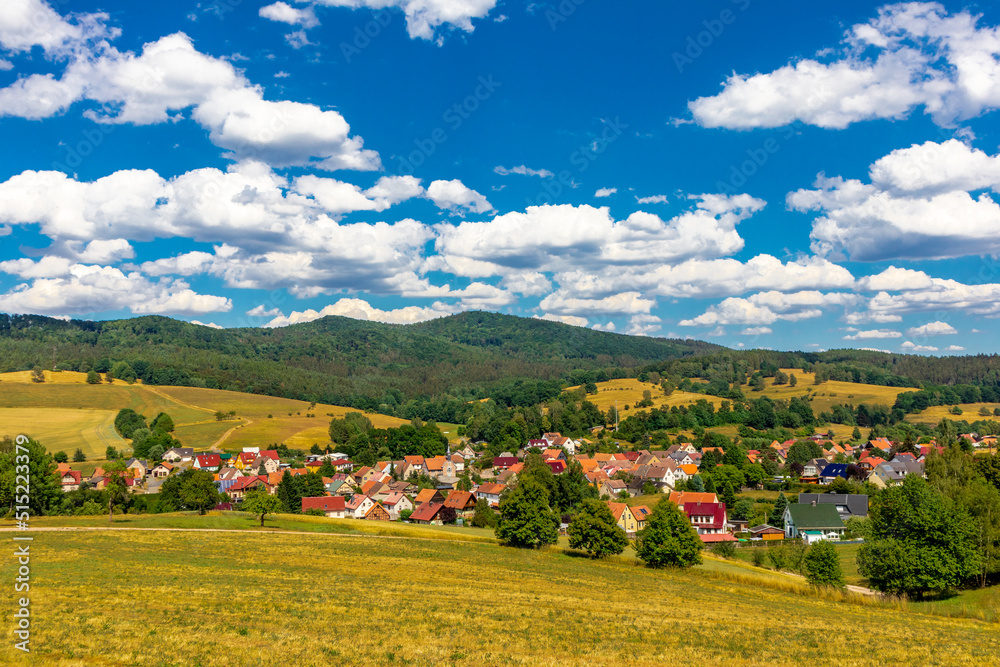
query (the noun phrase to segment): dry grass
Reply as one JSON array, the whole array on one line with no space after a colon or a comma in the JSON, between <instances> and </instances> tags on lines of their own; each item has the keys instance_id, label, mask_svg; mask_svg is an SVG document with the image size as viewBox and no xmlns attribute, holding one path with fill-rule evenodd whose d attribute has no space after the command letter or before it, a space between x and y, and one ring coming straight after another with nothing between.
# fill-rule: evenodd
<instances>
[{"instance_id":1,"label":"dry grass","mask_svg":"<svg viewBox=\"0 0 1000 667\"><path fill-rule=\"evenodd\" d=\"M953 406L933 406L915 415L909 415L908 420L914 422L935 425L939 423L941 419L947 419L955 421L962 420L967 420L970 424L978 420L994 420L998 418L992 415L993 410L1000 407L1000 403L973 403L958 405L964 414L956 415L951 413ZM991 411L991 416L981 416L979 412L984 406Z\"/></svg>"},{"instance_id":2,"label":"dry grass","mask_svg":"<svg viewBox=\"0 0 1000 667\"><path fill-rule=\"evenodd\" d=\"M503 665L605 665L610 664L799 665L807 654L810 664L865 665L893 664L948 665L994 664L1000 652L1000 636L993 626L971 621L912 614L878 605L845 604L839 595L815 596L798 583L775 580L760 586L760 574L723 564L714 569L686 572L649 570L624 559L595 562L558 551L520 551L487 544L319 535L97 531L36 534L32 547L33 654L27 659L15 654L8 640L0 649L0 661L6 664L113 665ZM0 561L0 576L10 582L15 564L10 558ZM858 628L878 628L880 632L857 632Z\"/></svg>"},{"instance_id":3,"label":"dry grass","mask_svg":"<svg viewBox=\"0 0 1000 667\"><path fill-rule=\"evenodd\" d=\"M0 408L0 437L6 436L15 437L21 434L29 436L43 443L61 443L67 454L72 455L76 448L82 449L87 458L103 458L109 445L116 448L127 447L127 442L118 435L114 428L115 412L105 410L58 408L46 408L41 419L38 408Z\"/></svg>"}]
</instances>

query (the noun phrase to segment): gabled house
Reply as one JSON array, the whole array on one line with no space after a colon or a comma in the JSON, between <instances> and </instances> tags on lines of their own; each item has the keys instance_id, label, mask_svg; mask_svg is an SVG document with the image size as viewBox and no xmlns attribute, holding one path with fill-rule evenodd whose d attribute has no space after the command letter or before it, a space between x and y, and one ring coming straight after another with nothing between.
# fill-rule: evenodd
<instances>
[{"instance_id":1,"label":"gabled house","mask_svg":"<svg viewBox=\"0 0 1000 667\"><path fill-rule=\"evenodd\" d=\"M847 469L849 464L841 463L829 463L822 471L820 477L821 484L830 484L838 478L847 479Z\"/></svg>"},{"instance_id":2,"label":"gabled house","mask_svg":"<svg viewBox=\"0 0 1000 667\"><path fill-rule=\"evenodd\" d=\"M431 524L442 525L443 523L439 515L444 506L442 503L423 503L416 508L410 516L409 521L419 524Z\"/></svg>"},{"instance_id":3,"label":"gabled house","mask_svg":"<svg viewBox=\"0 0 1000 667\"><path fill-rule=\"evenodd\" d=\"M682 464L677 466L675 473L675 479L680 480L687 480L699 474L699 471L697 466L693 464Z\"/></svg>"},{"instance_id":4,"label":"gabled house","mask_svg":"<svg viewBox=\"0 0 1000 667\"><path fill-rule=\"evenodd\" d=\"M172 463L191 462L194 456L193 452L193 448L187 447L175 447L169 449L163 454L162 459Z\"/></svg>"},{"instance_id":5,"label":"gabled house","mask_svg":"<svg viewBox=\"0 0 1000 667\"><path fill-rule=\"evenodd\" d=\"M826 466L830 464L825 458L818 458L808 461L803 467L802 476L809 477L819 477Z\"/></svg>"},{"instance_id":6,"label":"gabled house","mask_svg":"<svg viewBox=\"0 0 1000 667\"><path fill-rule=\"evenodd\" d=\"M427 503L434 503L443 504L445 499L443 494L438 489L421 489L415 497L413 502L415 506L418 506Z\"/></svg>"},{"instance_id":7,"label":"gabled house","mask_svg":"<svg viewBox=\"0 0 1000 667\"><path fill-rule=\"evenodd\" d=\"M350 518L363 519L368 511L376 502L368 497L361 494L355 494L345 505L345 517Z\"/></svg>"},{"instance_id":8,"label":"gabled house","mask_svg":"<svg viewBox=\"0 0 1000 667\"><path fill-rule=\"evenodd\" d=\"M343 496L324 496L322 497L306 497L302 498L302 512L306 512L311 509L318 509L322 511L327 518L345 518L346 510L346 504Z\"/></svg>"},{"instance_id":9,"label":"gabled house","mask_svg":"<svg viewBox=\"0 0 1000 667\"><path fill-rule=\"evenodd\" d=\"M726 533L728 528L726 512L726 507L724 503L696 503L686 503L680 508L688 517L700 536Z\"/></svg>"},{"instance_id":10,"label":"gabled house","mask_svg":"<svg viewBox=\"0 0 1000 667\"><path fill-rule=\"evenodd\" d=\"M644 505L639 505L631 508L632 513L636 520L637 532L645 528L646 520L651 513L651 509Z\"/></svg>"},{"instance_id":11,"label":"gabled house","mask_svg":"<svg viewBox=\"0 0 1000 667\"><path fill-rule=\"evenodd\" d=\"M141 479L145 477L150 468L149 464L146 460L134 458L130 458L126 463L126 468L131 471L132 476L137 479Z\"/></svg>"},{"instance_id":12,"label":"gabled house","mask_svg":"<svg viewBox=\"0 0 1000 667\"><path fill-rule=\"evenodd\" d=\"M784 513L785 531L786 538L793 539L797 538L806 540L809 544L822 540L838 540L844 532L845 527L835 505L829 504L812 504L804 505L795 503L787 506Z\"/></svg>"},{"instance_id":13,"label":"gabled house","mask_svg":"<svg viewBox=\"0 0 1000 667\"><path fill-rule=\"evenodd\" d=\"M251 472L258 474L269 474L276 473L279 469L280 465L277 459L260 454L256 456L250 467Z\"/></svg>"},{"instance_id":14,"label":"gabled house","mask_svg":"<svg viewBox=\"0 0 1000 667\"><path fill-rule=\"evenodd\" d=\"M62 492L71 492L79 489L82 481L82 474L80 471L72 470L66 470L60 477Z\"/></svg>"},{"instance_id":15,"label":"gabled house","mask_svg":"<svg viewBox=\"0 0 1000 667\"><path fill-rule=\"evenodd\" d=\"M271 491L268 487L267 482L267 478L263 476L244 476L232 481L232 482L224 492L229 496L232 501L241 501L245 494L251 490L258 488L262 488L271 493Z\"/></svg>"},{"instance_id":16,"label":"gabled house","mask_svg":"<svg viewBox=\"0 0 1000 667\"><path fill-rule=\"evenodd\" d=\"M905 477L912 474L914 475L923 476L923 465L918 462L912 462L904 459L884 462L875 467L867 480L878 488L885 488L892 485L901 484Z\"/></svg>"},{"instance_id":17,"label":"gabled house","mask_svg":"<svg viewBox=\"0 0 1000 667\"><path fill-rule=\"evenodd\" d=\"M234 480L244 476L244 474L239 470L235 468L230 467L220 469L218 476L218 480Z\"/></svg>"},{"instance_id":18,"label":"gabled house","mask_svg":"<svg viewBox=\"0 0 1000 667\"><path fill-rule=\"evenodd\" d=\"M785 534L783 530L766 524L759 525L749 528L748 530L753 538L759 538L766 541L773 540L779 540L784 539Z\"/></svg>"},{"instance_id":19,"label":"gabled house","mask_svg":"<svg viewBox=\"0 0 1000 667\"><path fill-rule=\"evenodd\" d=\"M392 519L388 511L380 503L375 502L365 513L362 518L366 520L387 521L391 521Z\"/></svg>"},{"instance_id":20,"label":"gabled house","mask_svg":"<svg viewBox=\"0 0 1000 667\"><path fill-rule=\"evenodd\" d=\"M403 493L394 491L387 496L382 502L382 506L388 511L392 520L399 520L401 512L408 510L413 510L414 506L411 500Z\"/></svg>"},{"instance_id":21,"label":"gabled house","mask_svg":"<svg viewBox=\"0 0 1000 667\"><path fill-rule=\"evenodd\" d=\"M621 492L628 492L627 484L624 481L615 479L605 479L598 488L599 495L603 496L606 495L610 498L614 499L618 498Z\"/></svg>"},{"instance_id":22,"label":"gabled house","mask_svg":"<svg viewBox=\"0 0 1000 667\"><path fill-rule=\"evenodd\" d=\"M471 514L474 509L477 500L474 494L470 492L454 490L449 493L444 503L444 506L454 509L457 515L461 517Z\"/></svg>"},{"instance_id":23,"label":"gabled house","mask_svg":"<svg viewBox=\"0 0 1000 667\"><path fill-rule=\"evenodd\" d=\"M217 454L208 454L206 455L199 455L194 458L193 468L201 470L206 470L214 472L219 470L221 466L221 457Z\"/></svg>"},{"instance_id":24,"label":"gabled house","mask_svg":"<svg viewBox=\"0 0 1000 667\"><path fill-rule=\"evenodd\" d=\"M618 502L608 501L607 504L618 526L622 528L628 535L633 536L638 531L639 527L636 518L631 509L627 504Z\"/></svg>"},{"instance_id":25,"label":"gabled house","mask_svg":"<svg viewBox=\"0 0 1000 667\"><path fill-rule=\"evenodd\" d=\"M512 467L520 462L516 456L500 456L498 457L494 457L492 465L495 474Z\"/></svg>"},{"instance_id":26,"label":"gabled house","mask_svg":"<svg viewBox=\"0 0 1000 667\"><path fill-rule=\"evenodd\" d=\"M170 462L162 461L152 468L151 473L152 477L156 479L165 478L173 471L174 467Z\"/></svg>"},{"instance_id":27,"label":"gabled house","mask_svg":"<svg viewBox=\"0 0 1000 667\"><path fill-rule=\"evenodd\" d=\"M668 500L681 508L688 503L719 503L718 498L716 493L710 492L679 492L675 491L670 493Z\"/></svg>"},{"instance_id":28,"label":"gabled house","mask_svg":"<svg viewBox=\"0 0 1000 667\"><path fill-rule=\"evenodd\" d=\"M257 453L244 451L236 455L231 464L234 468L241 470L249 469L253 464L257 457Z\"/></svg>"},{"instance_id":29,"label":"gabled house","mask_svg":"<svg viewBox=\"0 0 1000 667\"><path fill-rule=\"evenodd\" d=\"M506 486L502 484L488 482L480 485L475 492L477 499L482 498L486 500L493 508L499 505L501 495L506 488Z\"/></svg>"},{"instance_id":30,"label":"gabled house","mask_svg":"<svg viewBox=\"0 0 1000 667\"><path fill-rule=\"evenodd\" d=\"M863 494L828 494L800 493L798 497L798 505L822 504L834 505L843 521L851 517L868 517L869 501L868 496Z\"/></svg>"}]
</instances>

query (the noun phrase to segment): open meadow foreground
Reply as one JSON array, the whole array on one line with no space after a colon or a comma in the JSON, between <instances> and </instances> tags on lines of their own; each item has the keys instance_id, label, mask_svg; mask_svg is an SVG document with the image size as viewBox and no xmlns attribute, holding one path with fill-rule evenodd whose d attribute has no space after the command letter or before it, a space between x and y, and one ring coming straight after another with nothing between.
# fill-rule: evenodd
<instances>
[{"instance_id":1,"label":"open meadow foreground","mask_svg":"<svg viewBox=\"0 0 1000 667\"><path fill-rule=\"evenodd\" d=\"M621 664L802 665L804 651L813 665L993 665L1000 654L1000 635L995 624L936 616L863 601L841 602L803 590L778 590L740 570L653 571L628 558L596 561L560 550L526 551L484 543L340 533L190 532L98 531L90 532L37 532L32 547L36 652L28 664L79 665L394 665L596 665ZM10 665L23 659L4 646L2 661ZM878 632L857 633L857 627L878 628ZM13 566L5 562L2 576L8 577Z\"/></svg>"}]
</instances>

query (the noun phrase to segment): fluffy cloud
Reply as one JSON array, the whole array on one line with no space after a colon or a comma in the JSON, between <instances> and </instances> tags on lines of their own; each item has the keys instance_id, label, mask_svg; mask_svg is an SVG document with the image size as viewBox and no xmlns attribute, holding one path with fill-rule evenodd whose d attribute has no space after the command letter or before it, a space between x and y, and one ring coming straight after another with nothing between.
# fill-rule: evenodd
<instances>
[{"instance_id":1,"label":"fluffy cloud","mask_svg":"<svg viewBox=\"0 0 1000 667\"><path fill-rule=\"evenodd\" d=\"M655 304L655 300L643 298L639 292L626 292L609 296L601 299L586 299L567 297L557 291L543 298L539 305L544 310L557 314L570 314L585 313L593 315L648 314Z\"/></svg>"},{"instance_id":2,"label":"fluffy cloud","mask_svg":"<svg viewBox=\"0 0 1000 667\"><path fill-rule=\"evenodd\" d=\"M294 25L298 25L308 29L314 27L319 23L312 8L300 9L293 7L286 3L280 1L273 4L261 7L259 11L259 16L274 21Z\"/></svg>"},{"instance_id":3,"label":"fluffy cloud","mask_svg":"<svg viewBox=\"0 0 1000 667\"><path fill-rule=\"evenodd\" d=\"M279 315L265 325L272 328L313 321L331 315L361 320L401 324L419 322L446 316L455 313L456 309L438 301L429 307L410 306L387 311L373 307L365 300L354 298L343 298L319 311L310 309L302 312L296 311L287 316ZM263 315L267 313L261 312L247 314Z\"/></svg>"},{"instance_id":4,"label":"fluffy cloud","mask_svg":"<svg viewBox=\"0 0 1000 667\"><path fill-rule=\"evenodd\" d=\"M408 33L411 38L419 38L427 40L436 40L440 44L443 37L437 34L437 29L443 26L472 33L475 28L471 20L485 18L496 5L496 0L297 0L301 3L308 2L312 5L336 7L346 7L354 9L365 7L379 9L392 7L399 8L405 13Z\"/></svg>"},{"instance_id":5,"label":"fluffy cloud","mask_svg":"<svg viewBox=\"0 0 1000 667\"><path fill-rule=\"evenodd\" d=\"M948 351L964 351L965 349L964 347L957 345L950 345L945 349Z\"/></svg>"},{"instance_id":6,"label":"fluffy cloud","mask_svg":"<svg viewBox=\"0 0 1000 667\"><path fill-rule=\"evenodd\" d=\"M12 313L34 313L56 315L95 313L127 309L136 314L157 314L198 315L211 312L226 312L232 309L231 300L223 297L199 294L191 290L189 285L183 281L166 279L153 283L137 272L125 273L116 268L76 264L57 277L37 277L30 283L21 284L5 294L0 295L0 311ZM25 276L31 274L22 267Z\"/></svg>"},{"instance_id":7,"label":"fluffy cloud","mask_svg":"<svg viewBox=\"0 0 1000 667\"><path fill-rule=\"evenodd\" d=\"M246 315L253 317L276 317L282 315L278 308L267 309L263 304L255 307L250 310L246 311Z\"/></svg>"},{"instance_id":8,"label":"fluffy cloud","mask_svg":"<svg viewBox=\"0 0 1000 667\"><path fill-rule=\"evenodd\" d=\"M440 208L451 211L457 215L463 215L466 211L474 213L486 213L494 209L483 195L467 187L458 178L448 181L441 180L433 181L428 187L425 196Z\"/></svg>"},{"instance_id":9,"label":"fluffy cloud","mask_svg":"<svg viewBox=\"0 0 1000 667\"><path fill-rule=\"evenodd\" d=\"M263 91L246 80L229 62L198 52L187 34L175 33L144 45L140 55L119 51L103 41L93 52L76 55L58 80L52 74L31 74L0 90L0 114L35 119L45 118L64 111L77 101L88 100L100 105L84 114L101 123L129 123L142 125L175 120L185 109L193 109L192 117L209 132L212 141L238 159L250 157L278 166L309 166L322 169L377 170L381 165L376 152L364 149L361 137L351 137L349 125L338 112L292 101L271 101L263 99Z\"/></svg>"},{"instance_id":10,"label":"fluffy cloud","mask_svg":"<svg viewBox=\"0 0 1000 667\"><path fill-rule=\"evenodd\" d=\"M514 174L530 176L536 176L544 178L551 178L554 176L553 172L546 169L542 169L538 170L529 168L524 165L520 165L509 169L502 166L498 166L494 168L494 172L503 176Z\"/></svg>"},{"instance_id":11,"label":"fluffy cloud","mask_svg":"<svg viewBox=\"0 0 1000 667\"><path fill-rule=\"evenodd\" d=\"M990 187L1000 192L1000 155L992 157L954 140L939 144L931 142L895 151L877 161L870 169L871 184L820 175L813 190L802 189L788 194L787 202L790 207L801 212L819 211L811 232L812 250L819 255L838 257L848 255L855 261L878 261L892 258L935 259L1000 252L1000 206L987 192L974 196L969 191Z\"/></svg>"},{"instance_id":12,"label":"fluffy cloud","mask_svg":"<svg viewBox=\"0 0 1000 667\"><path fill-rule=\"evenodd\" d=\"M921 337L939 335L951 335L958 334L958 330L946 322L936 321L920 326L907 329L907 335L913 337Z\"/></svg>"},{"instance_id":13,"label":"fluffy cloud","mask_svg":"<svg viewBox=\"0 0 1000 667\"><path fill-rule=\"evenodd\" d=\"M758 326L756 327L748 327L744 329L740 332L741 335L754 336L765 335L773 333L773 331L770 327L762 326Z\"/></svg>"},{"instance_id":14,"label":"fluffy cloud","mask_svg":"<svg viewBox=\"0 0 1000 667\"><path fill-rule=\"evenodd\" d=\"M939 351L939 348L932 346L916 344L910 341L905 341L900 346L903 351L910 352L935 352Z\"/></svg>"},{"instance_id":15,"label":"fluffy cloud","mask_svg":"<svg viewBox=\"0 0 1000 667\"><path fill-rule=\"evenodd\" d=\"M648 204L665 203L668 201L668 197L665 195L652 195L654 196L640 197L636 197L637 203L641 205Z\"/></svg>"},{"instance_id":16,"label":"fluffy cloud","mask_svg":"<svg viewBox=\"0 0 1000 667\"><path fill-rule=\"evenodd\" d=\"M568 315L557 315L546 313L540 316L536 315L532 317L536 319L551 321L579 327L585 327L589 324L586 318ZM595 325L596 328L601 325Z\"/></svg>"},{"instance_id":17,"label":"fluffy cloud","mask_svg":"<svg viewBox=\"0 0 1000 667\"><path fill-rule=\"evenodd\" d=\"M601 198L608 197L618 192L617 188L599 188L595 193L594 198Z\"/></svg>"},{"instance_id":18,"label":"fluffy cloud","mask_svg":"<svg viewBox=\"0 0 1000 667\"><path fill-rule=\"evenodd\" d=\"M61 16L42 0L5 0L0 7L0 48L13 53L30 51L34 46L39 46L50 57L65 57L92 41L117 37L117 31L106 26L108 15L103 13L77 14L67 18Z\"/></svg>"},{"instance_id":19,"label":"fluffy cloud","mask_svg":"<svg viewBox=\"0 0 1000 667\"><path fill-rule=\"evenodd\" d=\"M661 262L679 261L687 258L733 254L743 248L743 240L734 228L738 223L763 208L764 202L746 195L700 195L694 208L665 222L655 215L637 211L623 221L615 221L607 208L565 205L528 207L525 212L506 213L485 222L464 222L458 225L438 225L436 246L439 256L433 259L433 267L469 277L483 277L527 270L569 271L584 266L640 264L646 266L652 258Z\"/></svg>"},{"instance_id":20,"label":"fluffy cloud","mask_svg":"<svg viewBox=\"0 0 1000 667\"><path fill-rule=\"evenodd\" d=\"M730 297L715 305L711 306L701 315L695 318L680 321L681 326L750 325L757 326L770 325L779 320L794 321L818 317L823 314L824 309L836 306L849 306L860 300L856 295L844 293L823 293L813 290L791 293L786 293L775 291L762 292L746 298Z\"/></svg>"},{"instance_id":21,"label":"fluffy cloud","mask_svg":"<svg viewBox=\"0 0 1000 667\"><path fill-rule=\"evenodd\" d=\"M842 128L854 122L880 118L896 119L905 117L919 105L939 124L946 125L1000 106L1000 31L993 27L978 28L978 18L967 11L951 14L940 4L913 2L884 6L870 23L855 25L846 32L844 49L831 51L835 56L825 61L806 59L791 63L772 72L752 75L731 75L717 96L698 98L688 104L696 122L704 126L734 128L777 127L798 121L827 128Z\"/></svg>"},{"instance_id":22,"label":"fluffy cloud","mask_svg":"<svg viewBox=\"0 0 1000 667\"><path fill-rule=\"evenodd\" d=\"M653 315L645 314L637 314L630 317L628 325L624 333L631 335L637 335L648 336L659 331L660 329L661 318Z\"/></svg>"},{"instance_id":23,"label":"fluffy cloud","mask_svg":"<svg viewBox=\"0 0 1000 667\"><path fill-rule=\"evenodd\" d=\"M897 338L902 337L901 333L897 331L888 329L879 329L875 330L859 331L857 333L843 336L843 340L857 340L880 339Z\"/></svg>"}]
</instances>

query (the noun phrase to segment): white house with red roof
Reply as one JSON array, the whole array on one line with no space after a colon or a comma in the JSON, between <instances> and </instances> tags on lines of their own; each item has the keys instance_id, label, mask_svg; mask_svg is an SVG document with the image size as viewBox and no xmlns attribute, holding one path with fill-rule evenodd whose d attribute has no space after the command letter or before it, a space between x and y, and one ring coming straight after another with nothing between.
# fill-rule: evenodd
<instances>
[{"instance_id":1,"label":"white house with red roof","mask_svg":"<svg viewBox=\"0 0 1000 667\"><path fill-rule=\"evenodd\" d=\"M728 532L728 525L725 503L688 502L683 504L682 509L698 532L699 536L721 534Z\"/></svg>"},{"instance_id":2,"label":"white house with red roof","mask_svg":"<svg viewBox=\"0 0 1000 667\"><path fill-rule=\"evenodd\" d=\"M199 470L206 470L214 472L219 470L221 466L221 457L217 454L196 455L195 457L193 467Z\"/></svg>"}]
</instances>

